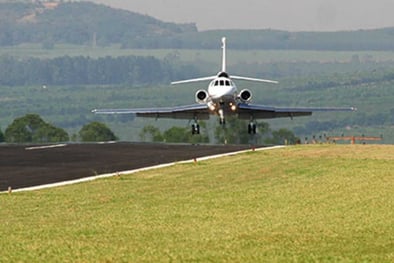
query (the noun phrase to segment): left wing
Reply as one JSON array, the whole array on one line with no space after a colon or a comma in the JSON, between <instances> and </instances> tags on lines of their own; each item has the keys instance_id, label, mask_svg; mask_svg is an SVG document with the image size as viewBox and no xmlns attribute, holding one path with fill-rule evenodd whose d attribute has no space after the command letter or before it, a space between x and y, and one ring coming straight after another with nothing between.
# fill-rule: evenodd
<instances>
[{"instance_id":1,"label":"left wing","mask_svg":"<svg viewBox=\"0 0 394 263\"><path fill-rule=\"evenodd\" d=\"M98 114L134 114L138 117L164 118L183 119L194 119L192 118L202 119L206 120L209 119L209 110L207 104L192 104L194 105L189 105L173 107L153 108L145 108L123 109L96 109L91 112Z\"/></svg>"},{"instance_id":2,"label":"left wing","mask_svg":"<svg viewBox=\"0 0 394 263\"><path fill-rule=\"evenodd\" d=\"M352 107L338 107L316 108L308 108L310 107L296 108L274 107L261 105L247 104L242 103L238 105L238 114L239 118L244 119L249 119L252 117L258 119L267 119L274 118L289 117L291 118L301 116L307 116L312 115L313 112L322 112L345 111L356 111L356 108Z\"/></svg>"}]
</instances>

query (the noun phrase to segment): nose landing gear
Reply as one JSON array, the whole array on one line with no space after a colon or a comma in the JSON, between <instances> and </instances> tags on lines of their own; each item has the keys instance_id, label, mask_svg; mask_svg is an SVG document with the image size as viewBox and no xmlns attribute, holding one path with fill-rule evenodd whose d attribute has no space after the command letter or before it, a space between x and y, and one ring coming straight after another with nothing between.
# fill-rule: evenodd
<instances>
[{"instance_id":1,"label":"nose landing gear","mask_svg":"<svg viewBox=\"0 0 394 263\"><path fill-rule=\"evenodd\" d=\"M225 121L223 109L220 109L218 112L220 120L219 119L220 124L224 126L226 122Z\"/></svg>"}]
</instances>

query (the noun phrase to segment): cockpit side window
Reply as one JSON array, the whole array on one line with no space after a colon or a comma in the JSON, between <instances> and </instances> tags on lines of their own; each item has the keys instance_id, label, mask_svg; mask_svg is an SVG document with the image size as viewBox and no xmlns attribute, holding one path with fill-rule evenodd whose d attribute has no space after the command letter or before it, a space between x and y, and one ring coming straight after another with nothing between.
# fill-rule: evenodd
<instances>
[{"instance_id":1,"label":"cockpit side window","mask_svg":"<svg viewBox=\"0 0 394 263\"><path fill-rule=\"evenodd\" d=\"M226 80L225 83L226 86L230 86L230 81L228 80Z\"/></svg>"},{"instance_id":2,"label":"cockpit side window","mask_svg":"<svg viewBox=\"0 0 394 263\"><path fill-rule=\"evenodd\" d=\"M214 85L216 86L220 85L219 84L218 80L216 80Z\"/></svg>"}]
</instances>

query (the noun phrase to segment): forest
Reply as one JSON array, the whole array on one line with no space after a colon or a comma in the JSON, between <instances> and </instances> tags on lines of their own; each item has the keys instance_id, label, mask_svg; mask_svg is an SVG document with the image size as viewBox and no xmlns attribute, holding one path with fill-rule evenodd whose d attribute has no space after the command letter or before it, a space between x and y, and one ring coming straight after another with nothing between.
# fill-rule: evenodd
<instances>
[{"instance_id":1,"label":"forest","mask_svg":"<svg viewBox=\"0 0 394 263\"><path fill-rule=\"evenodd\" d=\"M191 65L173 65L167 61L157 59L153 57L128 56L126 57L106 57L94 59L82 56L75 57L65 56L51 59L27 58L18 59L11 56L0 56L0 85L12 86L29 85L98 85L117 84L142 85L162 83L168 82L172 79L186 78L191 71L195 73L199 71Z\"/></svg>"}]
</instances>

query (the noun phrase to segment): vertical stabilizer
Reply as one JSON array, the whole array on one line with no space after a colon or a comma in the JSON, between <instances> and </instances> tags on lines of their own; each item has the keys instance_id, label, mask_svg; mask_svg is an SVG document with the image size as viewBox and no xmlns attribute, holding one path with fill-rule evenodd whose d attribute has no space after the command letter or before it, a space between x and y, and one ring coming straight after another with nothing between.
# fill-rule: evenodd
<instances>
[{"instance_id":1,"label":"vertical stabilizer","mask_svg":"<svg viewBox=\"0 0 394 263\"><path fill-rule=\"evenodd\" d=\"M224 36L222 39L222 52L223 50L222 57L222 72L226 72L226 39Z\"/></svg>"}]
</instances>

